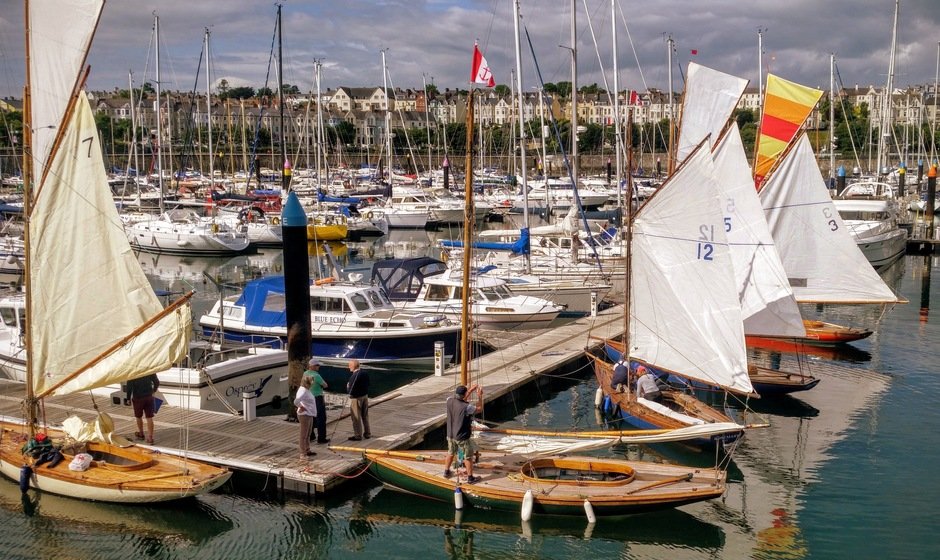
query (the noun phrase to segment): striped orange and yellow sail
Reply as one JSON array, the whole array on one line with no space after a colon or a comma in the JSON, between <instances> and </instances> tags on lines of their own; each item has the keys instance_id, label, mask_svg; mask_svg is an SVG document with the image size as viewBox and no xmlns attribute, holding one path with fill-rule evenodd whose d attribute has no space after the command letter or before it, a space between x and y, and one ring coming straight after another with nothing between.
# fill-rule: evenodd
<instances>
[{"instance_id":1,"label":"striped orange and yellow sail","mask_svg":"<svg viewBox=\"0 0 940 560\"><path fill-rule=\"evenodd\" d=\"M768 73L767 84L760 127L758 135L754 174L755 186L759 189L765 177L793 139L822 95L822 91L791 82Z\"/></svg>"}]
</instances>

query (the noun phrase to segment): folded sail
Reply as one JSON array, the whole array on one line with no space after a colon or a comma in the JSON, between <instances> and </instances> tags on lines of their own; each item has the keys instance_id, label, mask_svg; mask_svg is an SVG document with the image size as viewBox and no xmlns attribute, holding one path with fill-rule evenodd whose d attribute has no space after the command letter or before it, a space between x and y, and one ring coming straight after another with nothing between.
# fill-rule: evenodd
<instances>
[{"instance_id":1,"label":"folded sail","mask_svg":"<svg viewBox=\"0 0 940 560\"><path fill-rule=\"evenodd\" d=\"M33 202L29 224L31 308L28 316L33 340L29 355L35 393L42 397L49 388L78 370L84 370L82 374L55 390L54 394L64 394L124 381L167 368L186 352L191 326L191 313L188 305L174 311L136 336L134 332L163 309L130 248L108 187L95 121L87 97L82 93L78 98L60 144L54 152L45 181L37 190L38 196ZM131 338L106 356L100 355L127 337Z\"/></svg>"},{"instance_id":2,"label":"folded sail","mask_svg":"<svg viewBox=\"0 0 940 560\"><path fill-rule=\"evenodd\" d=\"M33 165L33 174L39 174L44 167L65 112L68 101L74 90L104 4L104 0L30 0L27 4L30 27L28 35L29 49L30 94Z\"/></svg>"},{"instance_id":3,"label":"folded sail","mask_svg":"<svg viewBox=\"0 0 940 560\"><path fill-rule=\"evenodd\" d=\"M700 381L744 393L753 392L748 375L742 315L715 184L712 156L704 143L681 165L679 169L640 209L633 223L632 240L630 350L631 357Z\"/></svg>"},{"instance_id":4,"label":"folded sail","mask_svg":"<svg viewBox=\"0 0 940 560\"><path fill-rule=\"evenodd\" d=\"M805 337L805 330L800 312L766 220L760 200L754 186L739 130L735 123L713 153L716 172L716 183L724 215L724 225L729 243L744 320L744 333L756 335Z\"/></svg>"},{"instance_id":5,"label":"folded sail","mask_svg":"<svg viewBox=\"0 0 940 560\"><path fill-rule=\"evenodd\" d=\"M717 140L720 133L729 120L747 85L747 80L690 62L687 77L682 109L677 152L677 161L682 162L695 148L699 143L710 135L713 142Z\"/></svg>"},{"instance_id":6,"label":"folded sail","mask_svg":"<svg viewBox=\"0 0 940 560\"><path fill-rule=\"evenodd\" d=\"M765 183L759 194L772 235L797 300L802 303L892 303L900 301L868 262L842 220L831 199L815 158L807 135L803 134Z\"/></svg>"},{"instance_id":7,"label":"folded sail","mask_svg":"<svg viewBox=\"0 0 940 560\"><path fill-rule=\"evenodd\" d=\"M759 190L767 175L790 144L821 97L823 92L768 74L767 84L762 115L757 142L757 150L754 167L754 182Z\"/></svg>"}]
</instances>

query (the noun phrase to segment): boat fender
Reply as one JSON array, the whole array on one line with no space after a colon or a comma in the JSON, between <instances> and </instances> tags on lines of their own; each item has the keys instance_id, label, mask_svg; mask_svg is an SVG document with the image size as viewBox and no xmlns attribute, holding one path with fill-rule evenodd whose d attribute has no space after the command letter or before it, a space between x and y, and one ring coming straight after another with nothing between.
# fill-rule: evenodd
<instances>
[{"instance_id":1,"label":"boat fender","mask_svg":"<svg viewBox=\"0 0 940 560\"><path fill-rule=\"evenodd\" d=\"M321 285L330 284L336 281L334 277L326 277L324 278L318 279L315 281L315 285L319 286Z\"/></svg>"},{"instance_id":2,"label":"boat fender","mask_svg":"<svg viewBox=\"0 0 940 560\"><path fill-rule=\"evenodd\" d=\"M21 467L19 480L19 484L21 492L25 494L29 490L30 480L33 473L32 469L29 465L25 465Z\"/></svg>"},{"instance_id":3,"label":"boat fender","mask_svg":"<svg viewBox=\"0 0 940 560\"><path fill-rule=\"evenodd\" d=\"M595 396L594 402L595 408L599 408L603 405L604 395L602 388L598 387L596 391Z\"/></svg>"},{"instance_id":4,"label":"boat fender","mask_svg":"<svg viewBox=\"0 0 940 560\"><path fill-rule=\"evenodd\" d=\"M525 493L522 501L521 518L522 521L529 521L532 516L534 505L534 497L532 493L531 489L525 491Z\"/></svg>"},{"instance_id":5,"label":"boat fender","mask_svg":"<svg viewBox=\"0 0 940 560\"><path fill-rule=\"evenodd\" d=\"M611 413L612 406L612 402L610 398L610 397L605 395L603 399L603 403L602 408L606 415Z\"/></svg>"},{"instance_id":6,"label":"boat fender","mask_svg":"<svg viewBox=\"0 0 940 560\"><path fill-rule=\"evenodd\" d=\"M271 223L274 225L280 225L280 218L275 216L271 219Z\"/></svg>"},{"instance_id":7,"label":"boat fender","mask_svg":"<svg viewBox=\"0 0 940 560\"><path fill-rule=\"evenodd\" d=\"M596 516L592 505L589 500L585 499L584 504L584 508L587 519L590 524L596 523Z\"/></svg>"},{"instance_id":8,"label":"boat fender","mask_svg":"<svg viewBox=\"0 0 940 560\"><path fill-rule=\"evenodd\" d=\"M457 486L454 492L454 503L456 511L462 510L464 506L463 501L463 497L461 487Z\"/></svg>"}]
</instances>

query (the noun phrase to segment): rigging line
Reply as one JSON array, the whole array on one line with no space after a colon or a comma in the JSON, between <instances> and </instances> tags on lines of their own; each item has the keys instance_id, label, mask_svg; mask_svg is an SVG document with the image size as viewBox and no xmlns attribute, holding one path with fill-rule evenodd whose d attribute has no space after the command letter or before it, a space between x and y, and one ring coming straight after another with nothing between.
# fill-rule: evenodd
<instances>
[{"instance_id":1,"label":"rigging line","mask_svg":"<svg viewBox=\"0 0 940 560\"><path fill-rule=\"evenodd\" d=\"M592 233L589 226L577 185L577 177L574 177L572 168L567 151L563 149L563 144L557 121L552 113L550 121L551 122L556 141L562 154L564 164L571 182L574 196L578 212L582 220L582 224L589 237ZM538 78L540 87L544 90L545 85L527 26L523 25L535 68L536 74ZM603 272L603 265L595 246L591 245L591 249L599 269ZM576 96L578 92L572 91L571 95ZM546 181L546 192L550 191Z\"/></svg>"},{"instance_id":2,"label":"rigging line","mask_svg":"<svg viewBox=\"0 0 940 560\"><path fill-rule=\"evenodd\" d=\"M251 183L252 176L261 170L255 170L255 165L261 166L257 151L260 143L260 138L262 119L264 115L266 106L262 99L262 103L260 104L257 116L255 120L255 133L252 142L249 163L248 175L246 183L246 191L247 193ZM265 77L264 90L270 90L269 85L274 57L274 52L277 41L277 36L279 31L277 19L275 19L274 30L272 34L271 44ZM261 186L259 180L259 187Z\"/></svg>"}]
</instances>

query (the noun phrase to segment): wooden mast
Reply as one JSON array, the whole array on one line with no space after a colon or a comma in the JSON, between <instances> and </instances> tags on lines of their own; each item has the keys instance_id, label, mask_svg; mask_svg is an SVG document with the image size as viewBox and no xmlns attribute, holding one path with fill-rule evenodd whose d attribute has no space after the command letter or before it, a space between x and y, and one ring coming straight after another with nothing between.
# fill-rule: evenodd
<instances>
[{"instance_id":1,"label":"wooden mast","mask_svg":"<svg viewBox=\"0 0 940 560\"><path fill-rule=\"evenodd\" d=\"M473 197L473 190L472 155L474 106L472 85L467 99L466 132L465 181L465 204L462 276L461 321L461 347L460 351L461 367L461 384L467 387L469 383L470 342L469 335L469 296L471 289L470 269L471 265L471 246L474 220Z\"/></svg>"},{"instance_id":2,"label":"wooden mast","mask_svg":"<svg viewBox=\"0 0 940 560\"><path fill-rule=\"evenodd\" d=\"M32 126L31 93L30 87L31 79L29 0L26 0L24 13L25 45L25 73L26 81L24 89L23 124L22 130L23 140L23 184L24 216L26 223L24 230L24 255L25 267L24 274L25 306L27 318L31 316L31 277L29 270L31 257L30 244L30 230L29 226L32 201L31 195L32 167ZM31 330L26 327L24 341L26 349L26 389L25 412L29 436L34 436L34 426L38 417L38 405L33 388L32 362L29 358L32 342Z\"/></svg>"}]
</instances>

